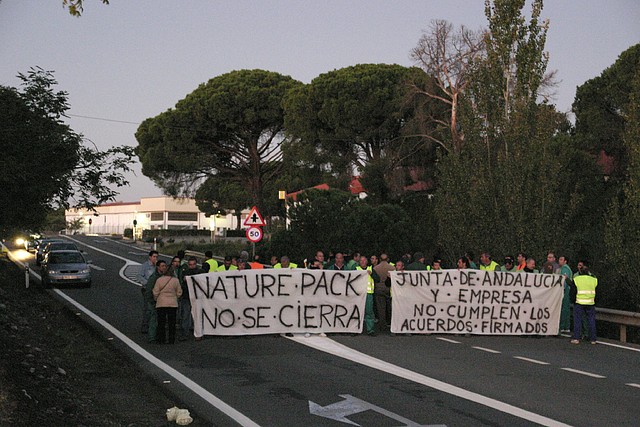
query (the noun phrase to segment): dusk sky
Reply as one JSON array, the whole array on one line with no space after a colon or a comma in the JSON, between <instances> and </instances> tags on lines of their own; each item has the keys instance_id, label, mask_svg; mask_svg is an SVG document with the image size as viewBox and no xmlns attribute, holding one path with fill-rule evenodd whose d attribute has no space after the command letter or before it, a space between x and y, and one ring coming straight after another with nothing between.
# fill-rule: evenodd
<instances>
[{"instance_id":1,"label":"dusk sky","mask_svg":"<svg viewBox=\"0 0 640 427\"><path fill-rule=\"evenodd\" d=\"M139 123L172 107L200 84L216 76L238 69L262 69L279 72L306 83L325 72L361 63L394 63L411 67L410 51L433 19L443 19L475 29L485 28L484 0L359 1L328 0L318 1L282 0L224 1L112 0L108 6L97 0L86 0L83 17L74 18L62 6L62 0L0 0L0 85L16 87L21 83L15 76L37 66L54 71L59 84L57 90L68 91L71 108L68 124L102 149L117 145L137 145L134 135ZM550 53L549 70L557 70L560 82L554 102L560 111L570 111L576 87L597 76L615 61L621 52L640 41L640 0L578 1L547 0L542 15L551 21L546 50ZM128 176L132 186L121 190L120 201L132 201L162 194L142 173L137 163L135 175Z\"/></svg>"}]
</instances>

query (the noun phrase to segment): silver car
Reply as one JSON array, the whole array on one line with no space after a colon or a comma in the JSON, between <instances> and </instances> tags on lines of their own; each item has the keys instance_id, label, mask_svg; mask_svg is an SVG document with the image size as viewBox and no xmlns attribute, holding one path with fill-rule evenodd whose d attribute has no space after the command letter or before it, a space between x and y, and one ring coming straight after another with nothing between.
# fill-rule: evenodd
<instances>
[{"instance_id":1,"label":"silver car","mask_svg":"<svg viewBox=\"0 0 640 427\"><path fill-rule=\"evenodd\" d=\"M88 288L91 286L91 270L89 264L80 251L66 250L56 250L47 253L41 264L41 282L44 288L48 288L54 285L73 284L78 284Z\"/></svg>"}]
</instances>

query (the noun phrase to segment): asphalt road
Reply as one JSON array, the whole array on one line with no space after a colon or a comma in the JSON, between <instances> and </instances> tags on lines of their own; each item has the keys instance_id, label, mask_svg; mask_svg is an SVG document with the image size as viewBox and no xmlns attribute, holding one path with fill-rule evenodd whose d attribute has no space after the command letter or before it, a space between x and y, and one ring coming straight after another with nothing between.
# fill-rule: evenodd
<instances>
[{"instance_id":1,"label":"asphalt road","mask_svg":"<svg viewBox=\"0 0 640 427\"><path fill-rule=\"evenodd\" d=\"M178 342L174 346L149 344L140 332L142 299L139 286L126 279L135 276L136 264L147 260L146 251L123 242L95 236L73 236L94 263L93 286L89 289L60 289L62 293L99 317L95 318L78 308L79 313L133 358L155 378L190 404L189 408L216 425L313 426L360 425L364 426L439 425L453 426L592 425L638 426L640 422L640 349L636 346L612 346L602 342L597 345L571 345L567 337L538 339L517 337L432 335L394 336L382 334L376 337L335 335L325 338L315 336L287 338L279 336L207 337L201 341ZM116 329L106 329L103 321Z\"/></svg>"}]
</instances>

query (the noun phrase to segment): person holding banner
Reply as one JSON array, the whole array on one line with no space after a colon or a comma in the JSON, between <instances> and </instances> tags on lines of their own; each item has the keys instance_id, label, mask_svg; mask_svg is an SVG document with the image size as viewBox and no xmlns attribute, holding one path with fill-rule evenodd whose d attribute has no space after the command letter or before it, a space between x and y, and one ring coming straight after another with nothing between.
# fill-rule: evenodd
<instances>
[{"instance_id":1,"label":"person holding banner","mask_svg":"<svg viewBox=\"0 0 640 427\"><path fill-rule=\"evenodd\" d=\"M539 273L539 270L535 269L536 265L535 259L529 257L526 261L526 265L522 271L528 273Z\"/></svg>"},{"instance_id":2,"label":"person holding banner","mask_svg":"<svg viewBox=\"0 0 640 427\"><path fill-rule=\"evenodd\" d=\"M293 269L298 267L297 264L290 262L290 258L286 255L284 255L280 258L280 262L274 265L273 268L276 269L281 269L279 268L286 269Z\"/></svg>"},{"instance_id":3,"label":"person holding banner","mask_svg":"<svg viewBox=\"0 0 640 427\"><path fill-rule=\"evenodd\" d=\"M461 257L459 257L457 261L457 268L458 270L469 269L469 261L467 257L465 256Z\"/></svg>"},{"instance_id":4,"label":"person holding banner","mask_svg":"<svg viewBox=\"0 0 640 427\"><path fill-rule=\"evenodd\" d=\"M336 252L335 257L334 263L328 267L327 266L327 270L350 270L346 264L345 263L344 254L341 252Z\"/></svg>"},{"instance_id":5,"label":"person holding banner","mask_svg":"<svg viewBox=\"0 0 640 427\"><path fill-rule=\"evenodd\" d=\"M489 271L494 271L498 270L499 272L499 265L494 261L493 261L489 252L483 252L480 257L480 267L479 265L480 270Z\"/></svg>"},{"instance_id":6,"label":"person holding banner","mask_svg":"<svg viewBox=\"0 0 640 427\"><path fill-rule=\"evenodd\" d=\"M411 271L418 271L427 270L427 267L425 263L425 257L423 253L421 252L416 252L413 256L413 262L409 264L406 266L406 270Z\"/></svg>"},{"instance_id":7,"label":"person holding banner","mask_svg":"<svg viewBox=\"0 0 640 427\"><path fill-rule=\"evenodd\" d=\"M512 256L509 255L505 257L504 261L504 265L500 267L500 271L507 272L516 272L517 268L514 264L514 260Z\"/></svg>"},{"instance_id":8,"label":"person holding banner","mask_svg":"<svg viewBox=\"0 0 640 427\"><path fill-rule=\"evenodd\" d=\"M566 256L560 256L558 260L560 267L560 274L565 277L564 291L561 309L560 327L559 328L561 333L566 333L570 332L570 291L573 273L568 264L568 260Z\"/></svg>"},{"instance_id":9,"label":"person holding banner","mask_svg":"<svg viewBox=\"0 0 640 427\"><path fill-rule=\"evenodd\" d=\"M237 266L233 265L232 264L232 257L228 255L224 258L223 264L218 267L214 270L210 270L220 272L231 270L237 270L238 268Z\"/></svg>"},{"instance_id":10,"label":"person holding banner","mask_svg":"<svg viewBox=\"0 0 640 427\"><path fill-rule=\"evenodd\" d=\"M370 336L376 336L375 325L374 300L375 283L379 281L379 277L372 267L368 265L368 260L366 256L360 254L359 260L359 264L356 268L356 270L364 270L368 271L367 293L365 307L365 313L364 320L365 332Z\"/></svg>"},{"instance_id":11,"label":"person holding banner","mask_svg":"<svg viewBox=\"0 0 640 427\"><path fill-rule=\"evenodd\" d=\"M190 257L187 262L187 268L183 273L180 279L182 291L182 295L179 300L180 327L181 333L177 340L182 341L186 340L194 326L191 310L191 305L188 287L186 280L187 276L195 275L204 273L204 270L197 267L197 261L195 257Z\"/></svg>"}]
</instances>

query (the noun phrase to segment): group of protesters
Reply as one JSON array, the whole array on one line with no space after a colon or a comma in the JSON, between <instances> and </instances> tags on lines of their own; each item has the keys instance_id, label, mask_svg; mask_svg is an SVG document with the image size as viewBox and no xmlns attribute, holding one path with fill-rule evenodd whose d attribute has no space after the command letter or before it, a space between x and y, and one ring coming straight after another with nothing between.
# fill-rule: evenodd
<instances>
[{"instance_id":1,"label":"group of protesters","mask_svg":"<svg viewBox=\"0 0 640 427\"><path fill-rule=\"evenodd\" d=\"M211 251L205 252L204 260L200 265L195 257L185 258L185 251L179 251L169 264L158 258L158 252L153 250L149 252L149 260L141 266L138 280L141 284L144 302L142 333L147 334L149 342L174 344L178 329L178 340L184 340L193 335L193 321L186 277L207 272L268 268L283 269L300 268L287 255L271 257L269 264L263 264L257 254L251 262L246 251L237 256L225 256L222 262L215 260ZM472 253L467 253L457 259L455 268L494 271L557 274L564 276L565 282L559 329L560 333L570 333L570 319L572 296L570 290L572 285L577 289L574 307L574 325L571 343L578 344L583 334L582 322L586 320L589 342L596 343L595 312L594 303L597 280L591 273L585 260L577 262L578 271L572 272L567 256L556 257L555 253L549 252L546 260L538 270L536 260L523 253L505 256L501 265L487 252L482 252L476 264ZM408 253L393 262L386 253L375 254L368 257L359 253L347 254L340 252L332 252L326 257L324 251L318 250L314 255L300 261L301 268L335 270L365 270L369 273L363 331L369 335L376 335L378 331L389 331L391 324L391 271L434 271L444 269L443 260L435 256L430 265L422 252Z\"/></svg>"}]
</instances>

